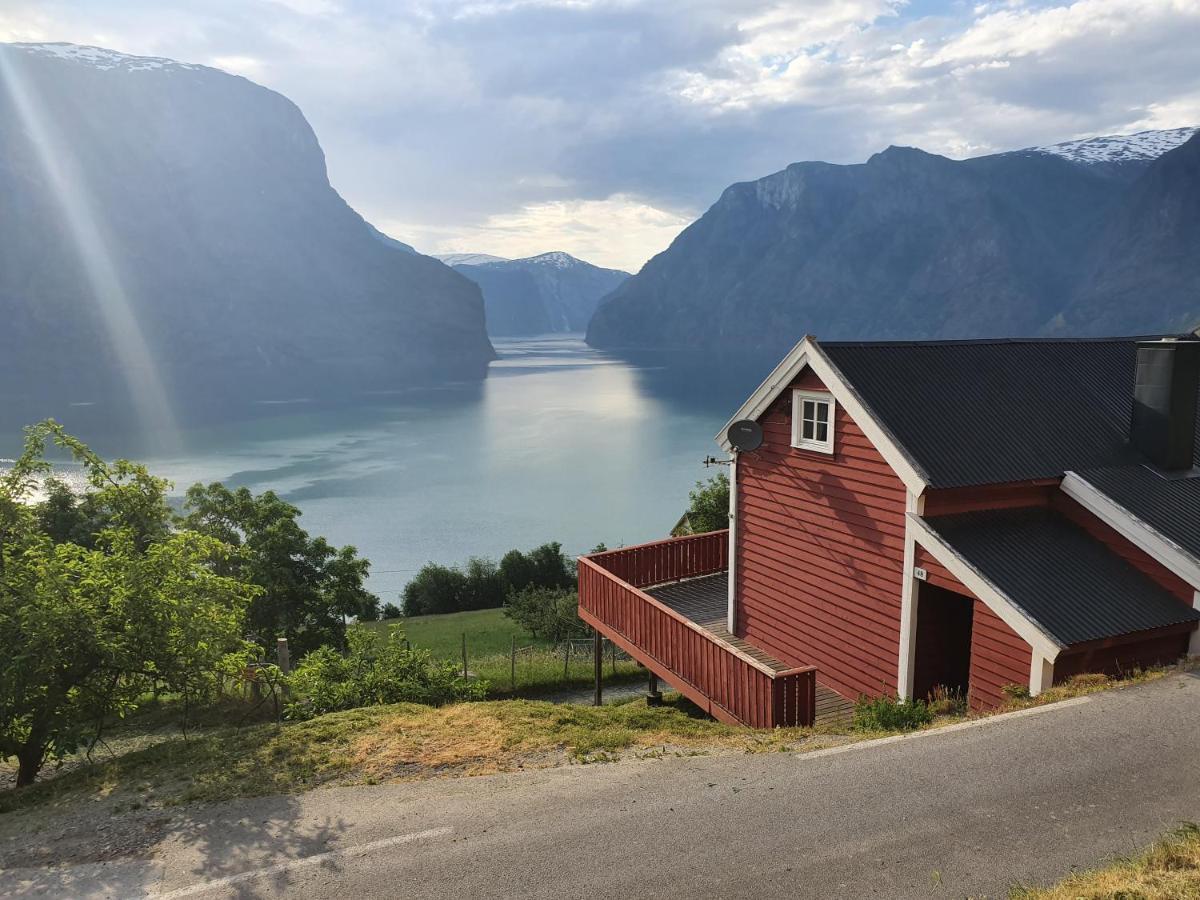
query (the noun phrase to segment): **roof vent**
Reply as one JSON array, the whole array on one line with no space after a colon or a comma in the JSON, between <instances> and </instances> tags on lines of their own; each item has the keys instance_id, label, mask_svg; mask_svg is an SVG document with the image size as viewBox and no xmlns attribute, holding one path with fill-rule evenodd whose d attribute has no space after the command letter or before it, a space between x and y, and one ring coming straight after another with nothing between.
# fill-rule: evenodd
<instances>
[{"instance_id":1,"label":"roof vent","mask_svg":"<svg viewBox=\"0 0 1200 900\"><path fill-rule=\"evenodd\" d=\"M1188 470L1194 465L1197 400L1200 393L1200 340L1165 339L1138 342L1130 441L1158 467L1167 471Z\"/></svg>"}]
</instances>

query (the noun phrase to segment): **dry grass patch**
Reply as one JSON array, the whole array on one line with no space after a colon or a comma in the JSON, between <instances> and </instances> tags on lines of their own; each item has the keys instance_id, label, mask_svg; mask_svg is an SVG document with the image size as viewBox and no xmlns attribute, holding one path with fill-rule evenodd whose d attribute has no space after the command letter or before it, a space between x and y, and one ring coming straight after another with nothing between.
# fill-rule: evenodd
<instances>
[{"instance_id":1,"label":"dry grass patch","mask_svg":"<svg viewBox=\"0 0 1200 900\"><path fill-rule=\"evenodd\" d=\"M1200 826L1187 824L1161 839L1142 855L1118 861L1104 868L1072 875L1054 887L1043 889L1018 888L1011 891L1011 897L1023 900L1200 900Z\"/></svg>"}]
</instances>

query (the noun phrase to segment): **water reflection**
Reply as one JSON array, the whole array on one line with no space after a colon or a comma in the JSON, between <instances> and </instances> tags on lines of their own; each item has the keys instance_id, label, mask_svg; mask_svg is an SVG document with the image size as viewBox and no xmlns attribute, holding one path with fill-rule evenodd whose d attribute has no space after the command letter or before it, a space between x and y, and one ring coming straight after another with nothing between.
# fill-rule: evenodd
<instances>
[{"instance_id":1,"label":"water reflection","mask_svg":"<svg viewBox=\"0 0 1200 900\"><path fill-rule=\"evenodd\" d=\"M99 417L95 409L74 409L74 429L106 454L142 457L181 489L196 481L220 480L258 490L272 489L303 508L306 526L338 543L353 543L373 562L372 588L390 600L424 561L458 562L470 555L498 556L510 548L559 539L570 553L584 552L601 540L611 545L662 537L679 516L694 482L711 474L701 461L716 450L712 437L762 375L700 361L654 358L621 359L589 349L577 336L497 341L499 356L482 384L441 386L332 403L271 404L215 424L196 423L182 431L183 451L169 454L146 454L147 444L134 432L89 431L82 419Z\"/></svg>"}]
</instances>

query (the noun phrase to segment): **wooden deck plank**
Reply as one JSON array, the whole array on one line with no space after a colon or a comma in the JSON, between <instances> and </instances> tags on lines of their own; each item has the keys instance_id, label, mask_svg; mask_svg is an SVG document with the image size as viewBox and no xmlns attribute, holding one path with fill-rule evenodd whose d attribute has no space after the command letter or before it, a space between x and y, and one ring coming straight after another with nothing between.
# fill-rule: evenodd
<instances>
[{"instance_id":1,"label":"wooden deck plank","mask_svg":"<svg viewBox=\"0 0 1200 900\"><path fill-rule=\"evenodd\" d=\"M642 589L648 594L698 625L716 637L740 650L777 672L784 671L792 667L744 640L731 634L727 629L728 573L715 574ZM818 683L816 687L816 725L849 724L853 719L853 702Z\"/></svg>"}]
</instances>

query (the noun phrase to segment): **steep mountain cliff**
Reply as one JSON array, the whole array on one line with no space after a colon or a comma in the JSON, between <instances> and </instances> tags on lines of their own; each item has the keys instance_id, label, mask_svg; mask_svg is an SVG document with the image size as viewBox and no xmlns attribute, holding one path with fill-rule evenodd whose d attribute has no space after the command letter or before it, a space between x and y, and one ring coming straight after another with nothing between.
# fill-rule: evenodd
<instances>
[{"instance_id":1,"label":"steep mountain cliff","mask_svg":"<svg viewBox=\"0 0 1200 900\"><path fill-rule=\"evenodd\" d=\"M1118 334L1142 331L1188 331L1200 325L1200 133L1183 145L1164 154L1126 191L1106 218L1104 227L1084 266L1082 278L1067 309L1050 327L1056 331Z\"/></svg>"},{"instance_id":2,"label":"steep mountain cliff","mask_svg":"<svg viewBox=\"0 0 1200 900\"><path fill-rule=\"evenodd\" d=\"M629 273L595 266L562 252L551 252L528 258L507 260L480 254L456 254L440 257L457 271L479 284L483 292L488 332L497 336L527 335L585 330L600 300L629 277Z\"/></svg>"},{"instance_id":3,"label":"steep mountain cliff","mask_svg":"<svg viewBox=\"0 0 1200 900\"><path fill-rule=\"evenodd\" d=\"M155 381L172 404L224 394L248 398L295 397L393 388L418 379L480 377L493 354L486 332L478 287L441 263L378 233L344 202L328 182L323 152L297 106L275 92L215 69L62 44L0 46L0 330L0 390L23 399L88 401L136 390L138 384Z\"/></svg>"},{"instance_id":4,"label":"steep mountain cliff","mask_svg":"<svg viewBox=\"0 0 1200 900\"><path fill-rule=\"evenodd\" d=\"M589 344L604 347L626 346L779 350L809 331L827 339L957 337L984 334L1027 334L1036 331L1055 310L1072 279L1072 263L1083 247L1083 237L1111 198L1107 180L1050 155L998 157L957 162L913 149L893 147L856 166L801 163L759 181L731 186L708 212L613 294L596 313L588 333Z\"/></svg>"}]
</instances>

